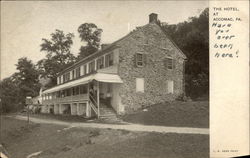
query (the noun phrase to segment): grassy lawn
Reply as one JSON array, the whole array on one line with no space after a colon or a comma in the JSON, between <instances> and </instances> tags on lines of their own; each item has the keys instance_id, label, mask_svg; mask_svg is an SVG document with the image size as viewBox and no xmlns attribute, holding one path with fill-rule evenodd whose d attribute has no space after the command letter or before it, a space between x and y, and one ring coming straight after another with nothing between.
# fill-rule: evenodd
<instances>
[{"instance_id":1,"label":"grassy lawn","mask_svg":"<svg viewBox=\"0 0 250 158\"><path fill-rule=\"evenodd\" d=\"M142 110L135 113L123 116L122 119L127 122L149 125L173 126L186 127L209 128L209 105L208 101L197 101L185 102L175 101L171 103L160 104L151 106L146 109L149 111L142 111Z\"/></svg>"},{"instance_id":2,"label":"grassy lawn","mask_svg":"<svg viewBox=\"0 0 250 158\"><path fill-rule=\"evenodd\" d=\"M209 157L209 135L175 134L164 134L156 133L132 132L121 130L102 129L78 128L65 128L64 126L44 124L36 124L32 123L28 128L26 122L10 118L3 117L1 132L2 136L2 143L12 158L23 158L32 153L41 151L41 155L35 156L38 158L53 158L58 157L63 158L67 158L71 157L76 158L105 158L109 157L124 158L132 157L135 158L163 158L167 157L176 158L204 158Z\"/></svg>"}]
</instances>

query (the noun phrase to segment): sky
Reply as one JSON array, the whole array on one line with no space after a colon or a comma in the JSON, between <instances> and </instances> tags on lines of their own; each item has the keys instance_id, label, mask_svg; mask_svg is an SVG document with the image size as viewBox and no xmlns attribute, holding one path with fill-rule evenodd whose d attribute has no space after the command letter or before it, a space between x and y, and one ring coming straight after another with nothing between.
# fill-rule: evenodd
<instances>
[{"instance_id":1,"label":"sky","mask_svg":"<svg viewBox=\"0 0 250 158\"><path fill-rule=\"evenodd\" d=\"M13 1L5 2L1 1L1 68L0 79L8 77L17 71L15 65L20 57L26 57L32 60L34 64L41 59L45 57L45 52L40 52L40 45L42 42L42 38L49 39L51 33L58 29L62 30L66 33L73 32L75 36L72 48L73 54L78 55L80 46L85 44L80 41L77 29L81 24L88 22L95 23L98 27L103 29L102 38L102 43L111 43L124 36L134 29L138 26L142 26L148 23L148 15L151 13L158 13L158 19L162 22L166 22L170 24L176 24L184 21L193 16L198 16L208 5L208 1L59 1Z\"/></svg>"}]
</instances>

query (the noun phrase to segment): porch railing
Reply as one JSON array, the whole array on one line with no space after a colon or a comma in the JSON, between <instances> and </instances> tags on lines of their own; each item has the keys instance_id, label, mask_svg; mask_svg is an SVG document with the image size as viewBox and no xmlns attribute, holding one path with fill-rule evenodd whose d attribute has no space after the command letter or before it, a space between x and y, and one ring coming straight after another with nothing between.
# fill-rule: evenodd
<instances>
[{"instance_id":1,"label":"porch railing","mask_svg":"<svg viewBox=\"0 0 250 158\"><path fill-rule=\"evenodd\" d=\"M99 110L97 101L91 93L89 93L89 104L93 110L97 115L99 118Z\"/></svg>"}]
</instances>

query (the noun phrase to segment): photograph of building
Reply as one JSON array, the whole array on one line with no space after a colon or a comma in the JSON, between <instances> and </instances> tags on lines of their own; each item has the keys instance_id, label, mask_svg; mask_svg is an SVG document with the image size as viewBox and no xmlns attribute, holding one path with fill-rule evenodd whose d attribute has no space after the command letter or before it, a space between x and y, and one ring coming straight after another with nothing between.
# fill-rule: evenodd
<instances>
[{"instance_id":1,"label":"photograph of building","mask_svg":"<svg viewBox=\"0 0 250 158\"><path fill-rule=\"evenodd\" d=\"M110 44L102 45L101 49L92 55L79 61L61 72L57 78L57 85L42 92L42 103L43 105L42 112L47 113L62 114L67 113L73 115L82 115L88 117L95 116L99 117L105 114L106 109L112 109L117 114L122 114L139 109L145 106L173 100L184 94L184 69L186 56L182 52L169 38L158 23L157 14L153 13L149 15L149 23L144 26L140 27L115 42Z\"/></svg>"}]
</instances>

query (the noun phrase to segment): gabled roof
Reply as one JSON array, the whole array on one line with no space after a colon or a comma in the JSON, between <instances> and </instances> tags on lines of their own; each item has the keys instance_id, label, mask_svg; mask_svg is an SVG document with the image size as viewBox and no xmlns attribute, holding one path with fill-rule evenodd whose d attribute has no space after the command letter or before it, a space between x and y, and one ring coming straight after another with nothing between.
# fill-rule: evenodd
<instances>
[{"instance_id":1,"label":"gabled roof","mask_svg":"<svg viewBox=\"0 0 250 158\"><path fill-rule=\"evenodd\" d=\"M158 26L161 30L166 36L175 47L179 50L185 60L187 58L186 56L179 48L171 38L161 26L153 22L151 23L149 23L143 26L137 27L135 27L137 28L126 35L110 44L103 49L99 50L92 54L78 61L69 67L59 73L59 75L60 75L70 69L83 62L100 55L101 54L105 52L107 52L116 48L118 48L119 47L115 45L122 40L123 40L128 37L135 33L136 32L143 29L149 25L153 24Z\"/></svg>"},{"instance_id":2,"label":"gabled roof","mask_svg":"<svg viewBox=\"0 0 250 158\"><path fill-rule=\"evenodd\" d=\"M182 55L183 55L184 59L187 59L187 57L183 52L176 44L172 39L161 26L158 25L162 31L163 31L166 36L175 47L179 50Z\"/></svg>"}]
</instances>

